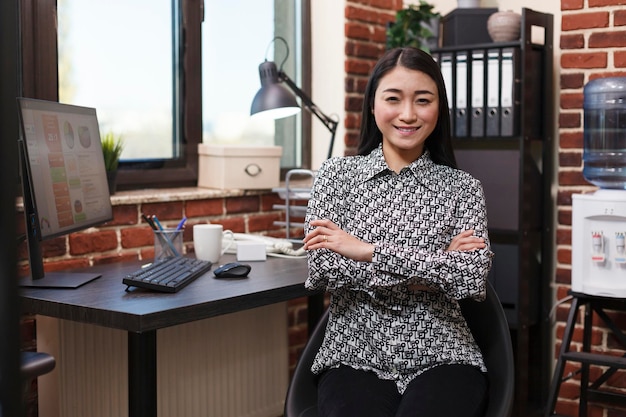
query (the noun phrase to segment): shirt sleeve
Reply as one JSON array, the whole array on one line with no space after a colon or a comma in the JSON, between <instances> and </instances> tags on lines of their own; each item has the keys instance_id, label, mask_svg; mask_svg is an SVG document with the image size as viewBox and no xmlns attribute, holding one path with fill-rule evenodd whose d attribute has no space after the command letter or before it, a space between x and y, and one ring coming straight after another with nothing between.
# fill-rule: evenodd
<instances>
[{"instance_id":1,"label":"shirt sleeve","mask_svg":"<svg viewBox=\"0 0 626 417\"><path fill-rule=\"evenodd\" d=\"M344 189L346 185L342 178L345 174L340 158L334 158L324 162L316 175L307 209L305 220L305 234L314 229L310 225L311 221L317 219L329 219L343 229L346 202ZM330 290L343 286L350 286L355 288L362 287L366 284L366 273L371 267L371 263L354 261L328 249L320 249L307 252L309 274L304 286L309 289L321 289Z\"/></svg>"},{"instance_id":2,"label":"shirt sleeve","mask_svg":"<svg viewBox=\"0 0 626 417\"><path fill-rule=\"evenodd\" d=\"M465 230L474 229L475 235L485 239L486 247L480 250L466 251L447 251L443 248L432 252L416 251L412 248L399 246L385 242L377 245L374 251L369 285L374 288L387 288L407 284L420 284L443 291L449 297L454 299L473 298L480 300L486 297L486 278L491 267L493 255L488 237L485 201L483 190L479 180L472 179L471 186L463 187L456 204L456 216L453 229L450 234L450 239Z\"/></svg>"}]
</instances>

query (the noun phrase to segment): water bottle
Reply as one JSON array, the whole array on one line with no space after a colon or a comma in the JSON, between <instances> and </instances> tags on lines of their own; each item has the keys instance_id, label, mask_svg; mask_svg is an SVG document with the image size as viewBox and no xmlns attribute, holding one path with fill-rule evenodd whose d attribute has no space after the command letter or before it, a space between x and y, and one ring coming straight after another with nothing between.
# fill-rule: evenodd
<instances>
[{"instance_id":1,"label":"water bottle","mask_svg":"<svg viewBox=\"0 0 626 417\"><path fill-rule=\"evenodd\" d=\"M584 164L583 173L584 178L591 183L601 188L610 189L626 189L626 77L599 78L589 82L584 86L584 147L583 160Z\"/></svg>"}]
</instances>

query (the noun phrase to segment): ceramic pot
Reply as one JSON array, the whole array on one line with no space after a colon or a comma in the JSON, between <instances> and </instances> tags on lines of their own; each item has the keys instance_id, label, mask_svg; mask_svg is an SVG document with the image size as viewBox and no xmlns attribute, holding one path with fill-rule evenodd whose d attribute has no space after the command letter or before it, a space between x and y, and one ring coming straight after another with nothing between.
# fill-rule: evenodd
<instances>
[{"instance_id":1,"label":"ceramic pot","mask_svg":"<svg viewBox=\"0 0 626 417\"><path fill-rule=\"evenodd\" d=\"M487 30L491 38L495 42L501 42L514 41L520 39L521 25L521 14L509 10L507 11L500 11L492 14L487 21Z\"/></svg>"},{"instance_id":2,"label":"ceramic pot","mask_svg":"<svg viewBox=\"0 0 626 417\"><path fill-rule=\"evenodd\" d=\"M458 8L479 8L480 6L480 0L458 0L457 2Z\"/></svg>"}]
</instances>

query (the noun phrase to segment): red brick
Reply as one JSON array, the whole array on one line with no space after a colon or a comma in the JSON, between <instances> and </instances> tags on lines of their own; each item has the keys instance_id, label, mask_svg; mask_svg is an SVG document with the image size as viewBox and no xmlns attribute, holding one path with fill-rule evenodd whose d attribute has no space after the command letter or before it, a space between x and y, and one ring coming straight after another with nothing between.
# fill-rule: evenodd
<instances>
[{"instance_id":1,"label":"red brick","mask_svg":"<svg viewBox=\"0 0 626 417\"><path fill-rule=\"evenodd\" d=\"M570 35L562 35L560 39L560 45L561 49L582 49L584 46L584 36L581 34L572 34Z\"/></svg>"},{"instance_id":2,"label":"red brick","mask_svg":"<svg viewBox=\"0 0 626 417\"><path fill-rule=\"evenodd\" d=\"M345 70L347 74L354 75L354 74L359 75L364 75L366 76L370 74L371 66L369 62L361 60L349 59L351 60L346 61L344 65L345 65Z\"/></svg>"},{"instance_id":3,"label":"red brick","mask_svg":"<svg viewBox=\"0 0 626 417\"><path fill-rule=\"evenodd\" d=\"M581 167L582 163L582 153L578 152L559 152L559 167Z\"/></svg>"},{"instance_id":4,"label":"red brick","mask_svg":"<svg viewBox=\"0 0 626 417\"><path fill-rule=\"evenodd\" d=\"M247 196L245 197L240 197L230 198L226 200L226 214L249 213L258 212L260 208L260 201L259 197L255 196Z\"/></svg>"},{"instance_id":5,"label":"red brick","mask_svg":"<svg viewBox=\"0 0 626 417\"><path fill-rule=\"evenodd\" d=\"M592 33L589 37L589 48L601 48L622 47L626 46L626 31L612 31L608 32L596 32Z\"/></svg>"},{"instance_id":6,"label":"red brick","mask_svg":"<svg viewBox=\"0 0 626 417\"><path fill-rule=\"evenodd\" d=\"M152 203L141 204L142 213L148 216L155 214L164 227L169 227L167 221L172 221L176 224L183 216L183 203L179 201L174 202Z\"/></svg>"},{"instance_id":7,"label":"red brick","mask_svg":"<svg viewBox=\"0 0 626 417\"><path fill-rule=\"evenodd\" d=\"M558 175L559 184L568 186L571 185L590 185L584 178L581 171L560 171Z\"/></svg>"},{"instance_id":8,"label":"red brick","mask_svg":"<svg viewBox=\"0 0 626 417\"><path fill-rule=\"evenodd\" d=\"M572 222L571 221L571 211L567 210L558 210L557 215L557 223L562 226L571 226Z\"/></svg>"},{"instance_id":9,"label":"red brick","mask_svg":"<svg viewBox=\"0 0 626 417\"><path fill-rule=\"evenodd\" d=\"M614 59L614 65L619 68L626 68L626 51L616 51L613 53Z\"/></svg>"},{"instance_id":10,"label":"red brick","mask_svg":"<svg viewBox=\"0 0 626 417\"><path fill-rule=\"evenodd\" d=\"M97 252L105 252L117 248L117 233L113 230L106 230L106 231L79 233L74 233L69 235L70 254L73 256L77 256Z\"/></svg>"},{"instance_id":11,"label":"red brick","mask_svg":"<svg viewBox=\"0 0 626 417\"><path fill-rule=\"evenodd\" d=\"M568 113L562 112L559 116L559 128L576 128L581 127L581 115L578 113Z\"/></svg>"},{"instance_id":12,"label":"red brick","mask_svg":"<svg viewBox=\"0 0 626 417\"><path fill-rule=\"evenodd\" d=\"M571 264L571 250L562 248L557 250L557 254L556 257L558 262L560 263L564 263Z\"/></svg>"},{"instance_id":13,"label":"red brick","mask_svg":"<svg viewBox=\"0 0 626 417\"><path fill-rule=\"evenodd\" d=\"M345 36L354 39L369 40L373 40L375 36L375 30L373 26L357 22L349 22L345 24Z\"/></svg>"},{"instance_id":14,"label":"red brick","mask_svg":"<svg viewBox=\"0 0 626 417\"><path fill-rule=\"evenodd\" d=\"M608 27L609 21L609 13L607 12L600 11L596 12L580 13L562 15L562 29L564 32L572 30L576 30L594 28L603 28Z\"/></svg>"},{"instance_id":15,"label":"red brick","mask_svg":"<svg viewBox=\"0 0 626 417\"><path fill-rule=\"evenodd\" d=\"M44 262L44 271L59 271L72 269L79 268L84 268L89 266L89 260L85 258L69 258L71 259L66 259L48 262Z\"/></svg>"},{"instance_id":16,"label":"red brick","mask_svg":"<svg viewBox=\"0 0 626 417\"><path fill-rule=\"evenodd\" d=\"M248 231L246 227L246 218L243 216L237 216L235 217L225 218L218 221L213 221L213 223L218 223L222 224L225 230L230 230L236 233L247 233Z\"/></svg>"},{"instance_id":17,"label":"red brick","mask_svg":"<svg viewBox=\"0 0 626 417\"><path fill-rule=\"evenodd\" d=\"M273 229L277 229L281 226L275 226L274 222L280 220L280 214L276 213L268 213L266 214L250 215L248 219L248 231L251 233L256 233Z\"/></svg>"},{"instance_id":18,"label":"red brick","mask_svg":"<svg viewBox=\"0 0 626 417\"><path fill-rule=\"evenodd\" d=\"M187 201L185 207L185 213L188 218L210 216L220 216L224 214L224 199L220 198L216 199L196 200Z\"/></svg>"},{"instance_id":19,"label":"red brick","mask_svg":"<svg viewBox=\"0 0 626 417\"><path fill-rule=\"evenodd\" d=\"M587 69L607 68L607 52L586 52L584 53L563 53L561 56L561 64L562 68Z\"/></svg>"},{"instance_id":20,"label":"red brick","mask_svg":"<svg viewBox=\"0 0 626 417\"><path fill-rule=\"evenodd\" d=\"M46 240L41 242L41 248L42 254L44 258L49 257L61 256L67 254L66 237L59 237L50 240Z\"/></svg>"},{"instance_id":21,"label":"red brick","mask_svg":"<svg viewBox=\"0 0 626 417\"><path fill-rule=\"evenodd\" d=\"M582 92L579 93L561 93L560 100L560 105L562 109L583 109L583 96Z\"/></svg>"},{"instance_id":22,"label":"red brick","mask_svg":"<svg viewBox=\"0 0 626 417\"><path fill-rule=\"evenodd\" d=\"M556 282L564 284L570 284L571 282L571 270L562 268L557 268L555 279ZM557 317L558 320L563 321L565 320L567 316L563 314L563 317Z\"/></svg>"},{"instance_id":23,"label":"red brick","mask_svg":"<svg viewBox=\"0 0 626 417\"><path fill-rule=\"evenodd\" d=\"M613 12L614 16L614 26L626 26L626 10L616 10Z\"/></svg>"},{"instance_id":24,"label":"red brick","mask_svg":"<svg viewBox=\"0 0 626 417\"><path fill-rule=\"evenodd\" d=\"M561 74L560 79L560 86L562 90L567 89L578 89L583 88L584 84L584 74L580 73L569 73L567 74Z\"/></svg>"},{"instance_id":25,"label":"red brick","mask_svg":"<svg viewBox=\"0 0 626 417\"><path fill-rule=\"evenodd\" d=\"M626 5L626 0L589 0L589 7L602 7L613 6Z\"/></svg>"},{"instance_id":26,"label":"red brick","mask_svg":"<svg viewBox=\"0 0 626 417\"><path fill-rule=\"evenodd\" d=\"M583 8L584 4L584 0L561 0L561 10L578 10Z\"/></svg>"},{"instance_id":27,"label":"red brick","mask_svg":"<svg viewBox=\"0 0 626 417\"><path fill-rule=\"evenodd\" d=\"M558 229L556 235L556 243L559 245L570 245L571 243L571 230L563 229Z\"/></svg>"},{"instance_id":28,"label":"red brick","mask_svg":"<svg viewBox=\"0 0 626 417\"><path fill-rule=\"evenodd\" d=\"M154 243L154 235L153 230L149 227L136 227L132 228L122 229L120 232L120 243L122 248L137 248L147 246L152 246Z\"/></svg>"},{"instance_id":29,"label":"red brick","mask_svg":"<svg viewBox=\"0 0 626 417\"><path fill-rule=\"evenodd\" d=\"M113 226L132 225L137 224L139 220L139 216L138 209L136 205L122 205L120 206L113 206L113 220L109 222L105 223L105 226Z\"/></svg>"},{"instance_id":30,"label":"red brick","mask_svg":"<svg viewBox=\"0 0 626 417\"><path fill-rule=\"evenodd\" d=\"M577 132L564 132L560 134L559 141L559 147L566 149L582 149L584 140L583 131L579 131Z\"/></svg>"}]
</instances>

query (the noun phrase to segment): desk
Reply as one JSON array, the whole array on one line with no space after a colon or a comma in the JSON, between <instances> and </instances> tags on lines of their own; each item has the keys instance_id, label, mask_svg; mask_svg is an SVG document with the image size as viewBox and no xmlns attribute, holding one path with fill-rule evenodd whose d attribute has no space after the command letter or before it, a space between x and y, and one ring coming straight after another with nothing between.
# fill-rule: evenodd
<instances>
[{"instance_id":1,"label":"desk","mask_svg":"<svg viewBox=\"0 0 626 417\"><path fill-rule=\"evenodd\" d=\"M91 271L101 273L101 277L77 289L53 289L25 288L21 290L22 311L67 320L124 330L128 332L129 417L157 417L156 382L156 331L163 328L289 300L300 297L316 295L303 287L307 274L306 259L270 258L266 261L250 263L253 267L248 279L217 280L210 271L174 295L140 290L126 292L122 279L125 274L140 267L141 262L119 263L88 268ZM309 297L309 305L318 312L320 297ZM221 264L235 259L227 255L221 259Z\"/></svg>"},{"instance_id":2,"label":"desk","mask_svg":"<svg viewBox=\"0 0 626 417\"><path fill-rule=\"evenodd\" d=\"M566 361L581 363L581 370L579 412L579 417L587 417L587 405L589 400L598 400L626 404L626 395L612 393L599 388L619 369L626 369L626 355L619 357L608 354L591 353L591 341L594 312L599 316L622 346L626 347L626 336L604 309L626 311L626 299L610 298L571 292L573 297L564 333L562 337L562 342L549 393L548 404L545 415L547 417L553 415L561 384L572 376L563 377ZM569 350L577 321L579 309L585 305L583 325L583 342L582 351L578 352ZM591 383L589 369L591 364L608 367L596 380Z\"/></svg>"}]
</instances>

